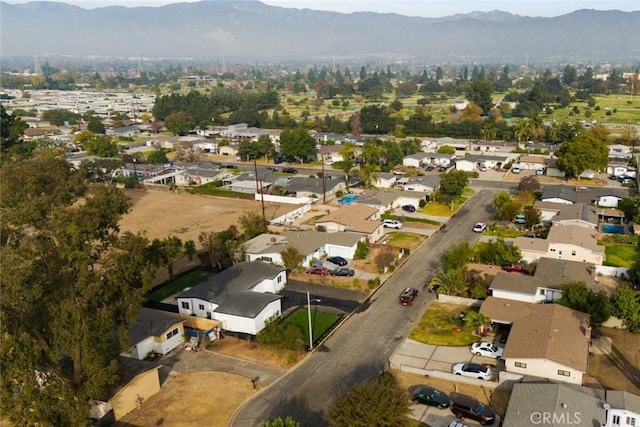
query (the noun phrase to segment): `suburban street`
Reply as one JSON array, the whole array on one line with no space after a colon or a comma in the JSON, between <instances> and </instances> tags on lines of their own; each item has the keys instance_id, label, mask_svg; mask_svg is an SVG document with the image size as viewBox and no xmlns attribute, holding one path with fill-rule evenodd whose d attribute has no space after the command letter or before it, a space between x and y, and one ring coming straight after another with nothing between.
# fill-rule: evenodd
<instances>
[{"instance_id":1,"label":"suburban street","mask_svg":"<svg viewBox=\"0 0 640 427\"><path fill-rule=\"evenodd\" d=\"M449 222L417 249L402 267L375 293L321 346L288 373L241 406L230 423L234 427L255 426L264 420L290 416L304 426L324 426L328 424L323 418L323 413L332 400L352 389L355 385L373 378L386 368L388 359L414 326L433 300L433 296L426 291L425 285L437 271L440 254L453 244L465 239L472 244L480 237L471 231L475 222L489 222L491 215L491 202L495 190L482 189L459 210ZM407 286L417 287L420 291L414 305L405 307L398 304L398 295Z\"/></svg>"}]
</instances>

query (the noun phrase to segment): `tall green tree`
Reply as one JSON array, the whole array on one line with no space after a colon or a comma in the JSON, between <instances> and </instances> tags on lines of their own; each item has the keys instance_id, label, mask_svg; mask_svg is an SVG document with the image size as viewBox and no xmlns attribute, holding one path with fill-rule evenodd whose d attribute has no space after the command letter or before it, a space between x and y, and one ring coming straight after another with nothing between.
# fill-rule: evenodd
<instances>
[{"instance_id":1,"label":"tall green tree","mask_svg":"<svg viewBox=\"0 0 640 427\"><path fill-rule=\"evenodd\" d=\"M185 257L191 260L195 256L196 252L195 243L191 240L183 242L181 239L175 236L169 236L162 239L154 239L151 245L150 252L151 257L159 266L166 267L169 275L169 279L172 280L175 278L174 269L175 264L183 258Z\"/></svg>"},{"instance_id":2,"label":"tall green tree","mask_svg":"<svg viewBox=\"0 0 640 427\"><path fill-rule=\"evenodd\" d=\"M299 250L292 246L287 246L281 253L282 258L284 266L287 270L293 273L299 272L303 270L302 262L304 257Z\"/></svg>"},{"instance_id":3,"label":"tall green tree","mask_svg":"<svg viewBox=\"0 0 640 427\"><path fill-rule=\"evenodd\" d=\"M117 157L121 152L120 147L117 142L113 140L110 136L94 134L85 144L85 147L88 154L93 155L100 157Z\"/></svg>"},{"instance_id":4,"label":"tall green tree","mask_svg":"<svg viewBox=\"0 0 640 427\"><path fill-rule=\"evenodd\" d=\"M451 170L443 175L440 181L440 185L439 189L440 193L449 196L453 197L457 197L462 195L464 189L468 183L468 176L465 171L457 170Z\"/></svg>"},{"instance_id":5,"label":"tall green tree","mask_svg":"<svg viewBox=\"0 0 640 427\"><path fill-rule=\"evenodd\" d=\"M86 425L88 417L88 400L102 398L108 385L114 383L118 355L129 347L128 329L135 320L155 272L155 268L146 257L148 242L145 236L119 232L118 221L129 208L129 201L120 189L104 185L89 187L81 171L71 168L65 159L45 150L28 160L5 161L0 170L1 202L1 248L0 279L3 295L0 300L1 370L0 404L3 415L15 425Z\"/></svg>"},{"instance_id":6,"label":"tall green tree","mask_svg":"<svg viewBox=\"0 0 640 427\"><path fill-rule=\"evenodd\" d=\"M360 384L343 396L337 398L330 405L326 414L326 418L330 426L335 427L352 426L350 427L393 426L401 427L408 425L410 411L408 394L398 383L393 375L385 372L375 379Z\"/></svg>"},{"instance_id":7,"label":"tall green tree","mask_svg":"<svg viewBox=\"0 0 640 427\"><path fill-rule=\"evenodd\" d=\"M555 154L557 158L557 164L560 169L564 171L567 175L579 177L583 172L589 169L599 172L606 171L609 151L607 145L601 139L597 138L592 135L583 133L574 138L572 141L562 144L560 148Z\"/></svg>"},{"instance_id":8,"label":"tall green tree","mask_svg":"<svg viewBox=\"0 0 640 427\"><path fill-rule=\"evenodd\" d=\"M492 82L486 79L481 79L470 82L467 87L466 95L468 100L473 102L481 108L484 115L488 114L493 106L492 93Z\"/></svg>"},{"instance_id":9,"label":"tall green tree","mask_svg":"<svg viewBox=\"0 0 640 427\"><path fill-rule=\"evenodd\" d=\"M562 293L560 298L557 303L588 314L591 316L591 324L600 325L608 320L611 315L611 306L609 298L603 291L594 291L586 287L584 282L570 283L561 285L561 289Z\"/></svg>"},{"instance_id":10,"label":"tall green tree","mask_svg":"<svg viewBox=\"0 0 640 427\"><path fill-rule=\"evenodd\" d=\"M196 123L194 117L187 113L183 111L177 111L179 112L172 113L166 116L165 121L165 127L175 135L185 135L189 133L194 127Z\"/></svg>"},{"instance_id":11,"label":"tall green tree","mask_svg":"<svg viewBox=\"0 0 640 427\"><path fill-rule=\"evenodd\" d=\"M346 190L349 191L349 181L352 169L354 165L355 151L355 145L351 142L346 142L341 148L339 152L343 160L337 163L337 168L342 171L345 175L345 180Z\"/></svg>"},{"instance_id":12,"label":"tall green tree","mask_svg":"<svg viewBox=\"0 0 640 427\"><path fill-rule=\"evenodd\" d=\"M257 211L253 210L245 210L240 216L238 221L243 231L244 235L244 240L246 241L266 232L267 232L267 224L261 213Z\"/></svg>"},{"instance_id":13,"label":"tall green tree","mask_svg":"<svg viewBox=\"0 0 640 427\"><path fill-rule=\"evenodd\" d=\"M468 242L464 241L461 241L452 246L444 252L442 254L440 258L440 263L442 270L446 271L452 269L460 269L466 266L467 262L471 259L474 253L472 248Z\"/></svg>"},{"instance_id":14,"label":"tall green tree","mask_svg":"<svg viewBox=\"0 0 640 427\"><path fill-rule=\"evenodd\" d=\"M611 296L611 314L619 318L624 320L626 329L630 332L637 334L640 333L640 290L635 290L627 283L622 282L616 289Z\"/></svg>"},{"instance_id":15,"label":"tall green tree","mask_svg":"<svg viewBox=\"0 0 640 427\"><path fill-rule=\"evenodd\" d=\"M295 160L302 163L315 160L317 151L316 148L316 142L306 129L302 128L299 128L295 130L283 130L280 136L280 152L290 161Z\"/></svg>"}]
</instances>

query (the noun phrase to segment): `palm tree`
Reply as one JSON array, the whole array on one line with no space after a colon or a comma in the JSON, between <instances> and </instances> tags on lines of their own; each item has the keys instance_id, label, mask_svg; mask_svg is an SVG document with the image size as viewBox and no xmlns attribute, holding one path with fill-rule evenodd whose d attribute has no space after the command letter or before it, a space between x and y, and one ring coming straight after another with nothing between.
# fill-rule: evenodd
<instances>
[{"instance_id":1,"label":"palm tree","mask_svg":"<svg viewBox=\"0 0 640 427\"><path fill-rule=\"evenodd\" d=\"M464 291L466 287L465 277L467 268L466 266L459 269L450 269L445 271L441 271L432 279L432 285L437 286L438 288L438 293L449 295L461 295Z\"/></svg>"},{"instance_id":2,"label":"palm tree","mask_svg":"<svg viewBox=\"0 0 640 427\"><path fill-rule=\"evenodd\" d=\"M367 188L372 188L379 180L376 173L380 171L380 167L378 165L370 164L365 164L358 169L359 177L362 181L366 189Z\"/></svg>"},{"instance_id":3,"label":"palm tree","mask_svg":"<svg viewBox=\"0 0 640 427\"><path fill-rule=\"evenodd\" d=\"M346 142L342 147L339 152L343 160L339 164L339 169L345 173L345 178L346 190L349 191L349 179L352 172L353 164L353 160L355 156L355 145L350 142Z\"/></svg>"}]
</instances>

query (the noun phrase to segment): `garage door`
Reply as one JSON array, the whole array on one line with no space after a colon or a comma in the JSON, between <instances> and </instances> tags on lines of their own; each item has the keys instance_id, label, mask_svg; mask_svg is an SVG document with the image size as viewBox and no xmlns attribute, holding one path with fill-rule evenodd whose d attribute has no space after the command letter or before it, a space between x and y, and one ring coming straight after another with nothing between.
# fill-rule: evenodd
<instances>
[{"instance_id":1,"label":"garage door","mask_svg":"<svg viewBox=\"0 0 640 427\"><path fill-rule=\"evenodd\" d=\"M337 245L330 245L330 244L326 246L327 256L340 256L349 259L353 259L355 252L355 248L351 248Z\"/></svg>"}]
</instances>

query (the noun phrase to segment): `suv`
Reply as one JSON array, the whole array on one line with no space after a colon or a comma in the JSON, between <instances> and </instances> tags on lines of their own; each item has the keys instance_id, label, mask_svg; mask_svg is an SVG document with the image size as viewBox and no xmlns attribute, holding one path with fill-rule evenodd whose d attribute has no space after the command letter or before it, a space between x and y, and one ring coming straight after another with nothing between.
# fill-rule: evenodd
<instances>
[{"instance_id":1,"label":"suv","mask_svg":"<svg viewBox=\"0 0 640 427\"><path fill-rule=\"evenodd\" d=\"M412 305L413 302L418 293L418 289L411 287L410 287L403 290L399 297L399 301L402 305L406 306L408 305Z\"/></svg>"},{"instance_id":2,"label":"suv","mask_svg":"<svg viewBox=\"0 0 640 427\"><path fill-rule=\"evenodd\" d=\"M473 228L473 232L479 233L483 233L486 229L487 227L486 223L476 223Z\"/></svg>"},{"instance_id":3,"label":"suv","mask_svg":"<svg viewBox=\"0 0 640 427\"><path fill-rule=\"evenodd\" d=\"M402 229L403 225L401 221L389 219L385 219L383 222L383 227L388 228Z\"/></svg>"},{"instance_id":4,"label":"suv","mask_svg":"<svg viewBox=\"0 0 640 427\"><path fill-rule=\"evenodd\" d=\"M415 206L413 205L403 205L402 208L403 211L410 212L415 212L416 210Z\"/></svg>"},{"instance_id":5,"label":"suv","mask_svg":"<svg viewBox=\"0 0 640 427\"><path fill-rule=\"evenodd\" d=\"M481 425L489 425L495 423L496 415L493 409L473 399L461 396L453 399L450 407L452 412L458 419L467 418L479 421Z\"/></svg>"}]
</instances>

